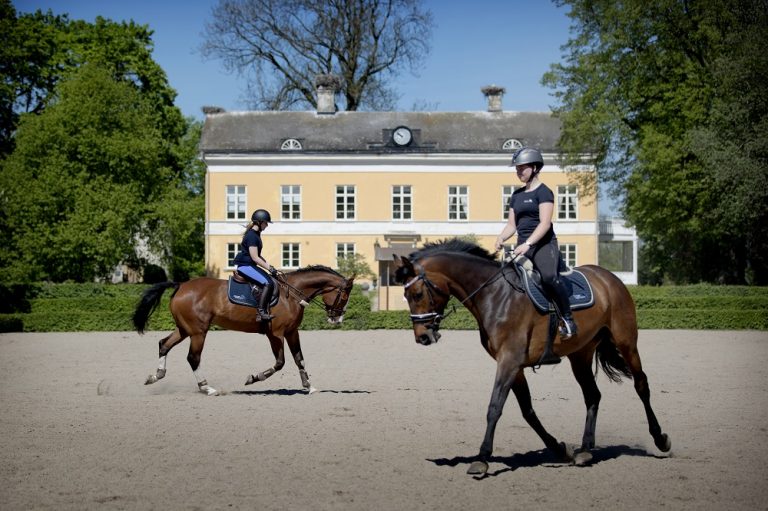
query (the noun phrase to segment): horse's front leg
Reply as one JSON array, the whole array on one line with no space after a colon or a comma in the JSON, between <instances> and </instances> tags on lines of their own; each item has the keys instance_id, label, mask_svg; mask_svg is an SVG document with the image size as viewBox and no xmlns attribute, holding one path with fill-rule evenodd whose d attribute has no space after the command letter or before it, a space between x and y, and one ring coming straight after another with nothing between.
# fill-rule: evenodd
<instances>
[{"instance_id":1,"label":"horse's front leg","mask_svg":"<svg viewBox=\"0 0 768 511\"><path fill-rule=\"evenodd\" d=\"M592 456L590 450L594 448L595 444L595 437L596 425L601 394L596 384L595 377L590 368L592 359L594 355L594 349L586 350L573 354L569 356L573 373L582 390L586 408L586 418L581 447L574 457L574 464L579 465L585 465L591 462Z\"/></svg>"},{"instance_id":2,"label":"horse's front leg","mask_svg":"<svg viewBox=\"0 0 768 511\"><path fill-rule=\"evenodd\" d=\"M548 448L563 461L573 461L573 450L563 442L558 442L553 436L548 433L540 422L532 406L530 391L522 368L517 374L512 385L512 389L518 401L523 416L526 421L542 439L546 447Z\"/></svg>"},{"instance_id":3,"label":"horse's front leg","mask_svg":"<svg viewBox=\"0 0 768 511\"><path fill-rule=\"evenodd\" d=\"M298 330L297 330L286 333L286 338L288 345L300 374L303 388L310 394L314 393L317 390L310 384L304 361L300 343L300 339Z\"/></svg>"},{"instance_id":4,"label":"horse's front leg","mask_svg":"<svg viewBox=\"0 0 768 511\"><path fill-rule=\"evenodd\" d=\"M274 366L266 370L255 375L249 375L244 385L248 385L265 380L277 372L281 370L285 363L284 352L284 343L282 338L269 333L267 333L273 353L275 357L275 362Z\"/></svg>"},{"instance_id":5,"label":"horse's front leg","mask_svg":"<svg viewBox=\"0 0 768 511\"><path fill-rule=\"evenodd\" d=\"M468 474L477 475L484 475L487 471L489 467L488 462L493 450L493 443L496 427L502 413L504 405L508 396L511 385L516 373L523 373L519 364L515 363L499 361L497 364L497 370L493 389L487 413L487 429L478 455L478 459L471 464L467 472Z\"/></svg>"}]
</instances>

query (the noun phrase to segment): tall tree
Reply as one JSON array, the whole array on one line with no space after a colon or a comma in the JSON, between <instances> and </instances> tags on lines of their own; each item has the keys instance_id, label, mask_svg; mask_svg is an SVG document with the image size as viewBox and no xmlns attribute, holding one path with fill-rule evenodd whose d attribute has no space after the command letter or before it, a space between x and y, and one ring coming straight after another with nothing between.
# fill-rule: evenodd
<instances>
[{"instance_id":1,"label":"tall tree","mask_svg":"<svg viewBox=\"0 0 768 511\"><path fill-rule=\"evenodd\" d=\"M13 149L13 135L21 113L29 112L40 113L51 102L57 83L87 63L96 64L110 72L114 79L129 83L154 103L158 125L167 137L173 139L183 136L185 123L180 112L174 105L176 91L169 85L164 70L152 59L153 43L151 37L153 32L146 26L137 24L132 21L117 23L98 16L93 24L80 20L70 20L67 15L54 15L51 11L17 15L9 0L0 0L0 31L3 43L0 48L0 157Z\"/></svg>"},{"instance_id":2,"label":"tall tree","mask_svg":"<svg viewBox=\"0 0 768 511\"><path fill-rule=\"evenodd\" d=\"M554 89L558 103L553 110L563 123L560 144L567 163L580 163L585 154L593 155L599 180L623 200L623 212L643 240L643 260L650 266L643 271L657 281L690 282L703 281L768 283L766 236L752 234L764 230L768 168L765 147L766 99L768 92L765 51L768 4L765 0L661 0L655 1L555 0L560 7L569 6L573 36L564 47L564 62L552 66L542 82ZM735 66L749 82L741 83L728 69Z\"/></svg>"},{"instance_id":3,"label":"tall tree","mask_svg":"<svg viewBox=\"0 0 768 511\"><path fill-rule=\"evenodd\" d=\"M332 74L341 77L342 108L346 110L371 109L392 109L398 96L391 80L406 68L415 73L428 52L433 24L431 13L421 9L418 0L220 0L205 31L207 40L202 49L206 56L221 58L228 68L250 76L256 108L276 110L316 106L314 76Z\"/></svg>"}]
</instances>

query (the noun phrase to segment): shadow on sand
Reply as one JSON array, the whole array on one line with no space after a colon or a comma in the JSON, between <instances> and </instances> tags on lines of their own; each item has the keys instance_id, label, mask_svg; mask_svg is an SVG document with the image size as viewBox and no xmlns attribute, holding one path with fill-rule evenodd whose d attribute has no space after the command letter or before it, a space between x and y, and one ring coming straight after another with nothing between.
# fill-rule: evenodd
<instances>
[{"instance_id":1,"label":"shadow on sand","mask_svg":"<svg viewBox=\"0 0 768 511\"><path fill-rule=\"evenodd\" d=\"M245 391L238 390L229 392L230 394L252 396L267 396L274 395L281 396L308 395L307 391L303 389L269 389L267 390L243 390ZM318 390L313 393L321 394L319 393L347 394L371 394L371 391L359 390Z\"/></svg>"},{"instance_id":2,"label":"shadow on sand","mask_svg":"<svg viewBox=\"0 0 768 511\"><path fill-rule=\"evenodd\" d=\"M488 460L490 464L501 464L507 467L494 471L489 471L484 477L498 476L503 473L512 471L522 468L530 468L544 466L555 468L568 467L569 463L561 462L547 449L525 452L506 457L493 456ZM640 448L620 445L616 446L598 447L590 451L593 456L590 466L623 456L651 457L663 460L667 456L659 456ZM464 464L469 465L477 460L476 456L469 457L463 456L450 458L426 459L436 465L454 467Z\"/></svg>"}]
</instances>

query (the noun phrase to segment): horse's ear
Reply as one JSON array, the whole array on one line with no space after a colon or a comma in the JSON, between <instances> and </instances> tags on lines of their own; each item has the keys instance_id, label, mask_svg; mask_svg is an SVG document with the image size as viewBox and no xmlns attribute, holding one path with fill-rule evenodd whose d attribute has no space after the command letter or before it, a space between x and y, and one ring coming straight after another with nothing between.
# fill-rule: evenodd
<instances>
[{"instance_id":1,"label":"horse's ear","mask_svg":"<svg viewBox=\"0 0 768 511\"><path fill-rule=\"evenodd\" d=\"M407 257L402 257L396 254L393 254L396 270L396 275L398 276L405 277L415 275L415 271L411 262Z\"/></svg>"}]
</instances>

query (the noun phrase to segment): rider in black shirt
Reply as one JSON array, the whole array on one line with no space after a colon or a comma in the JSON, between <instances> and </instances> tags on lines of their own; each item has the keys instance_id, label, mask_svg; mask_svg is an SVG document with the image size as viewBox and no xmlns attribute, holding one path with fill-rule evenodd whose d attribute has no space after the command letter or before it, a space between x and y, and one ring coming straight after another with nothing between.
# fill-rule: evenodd
<instances>
[{"instance_id":1,"label":"rider in black shirt","mask_svg":"<svg viewBox=\"0 0 768 511\"><path fill-rule=\"evenodd\" d=\"M274 291L274 285L265 269L275 277L277 270L264 259L261 254L263 246L261 234L271 222L271 217L268 211L261 209L257 209L252 213L251 222L247 227L241 243L241 248L234 260L238 273L264 286L258 304L258 310L262 321L268 321L274 318L268 311L270 301Z\"/></svg>"},{"instance_id":2,"label":"rider in black shirt","mask_svg":"<svg viewBox=\"0 0 768 511\"><path fill-rule=\"evenodd\" d=\"M550 188L541 182L538 175L544 165L543 158L539 150L531 148L521 148L513 156L512 165L516 167L518 178L526 185L513 193L509 201L509 214L507 223L496 240L496 249L500 250L507 239L518 232L518 244L514 250L514 255L526 255L533 263L540 273L544 289L554 303L562 319L561 338L567 340L577 334L577 328L572 315L567 291L559 277L560 254L556 237L552 225L554 209L554 195Z\"/></svg>"}]
</instances>

